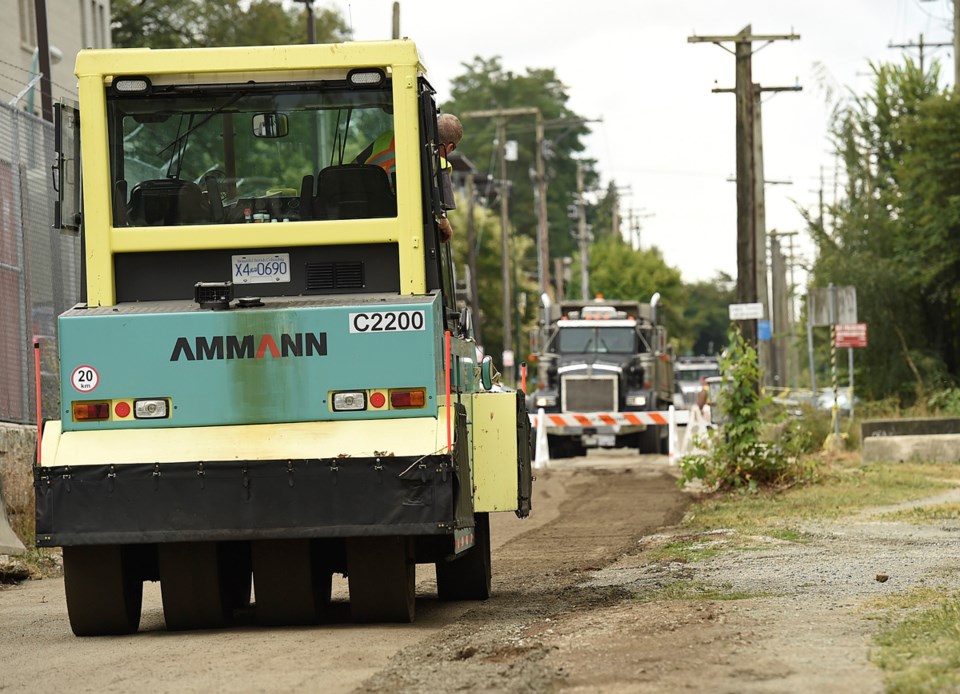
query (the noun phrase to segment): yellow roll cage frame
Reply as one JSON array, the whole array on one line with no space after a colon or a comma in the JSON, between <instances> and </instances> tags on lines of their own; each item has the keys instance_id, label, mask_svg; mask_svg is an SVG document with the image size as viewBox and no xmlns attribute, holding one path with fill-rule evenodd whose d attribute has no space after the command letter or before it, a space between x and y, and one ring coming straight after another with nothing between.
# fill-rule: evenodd
<instances>
[{"instance_id":1,"label":"yellow roll cage frame","mask_svg":"<svg viewBox=\"0 0 960 694\"><path fill-rule=\"evenodd\" d=\"M414 43L408 40L392 41L282 46L177 49L165 50L139 49L84 50L78 54L76 65L80 95L84 225L87 302L92 306L110 306L116 303L113 255L119 253L288 246L396 243L398 248L401 294L426 294L419 141L418 78L427 73ZM271 226L268 236L260 225L226 224L167 227L158 235L153 227L113 227L108 138L107 89L118 77L141 76L162 81L174 78L190 82L238 81L239 76L249 79L317 80L319 74L358 68L382 68L392 80L397 182L397 217L333 221L305 221Z\"/></svg>"}]
</instances>

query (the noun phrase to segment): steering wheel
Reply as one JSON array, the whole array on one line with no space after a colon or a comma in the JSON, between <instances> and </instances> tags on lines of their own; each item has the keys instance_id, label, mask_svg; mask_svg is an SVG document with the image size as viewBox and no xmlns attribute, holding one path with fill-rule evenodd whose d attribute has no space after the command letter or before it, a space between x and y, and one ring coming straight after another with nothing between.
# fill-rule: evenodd
<instances>
[{"instance_id":1,"label":"steering wheel","mask_svg":"<svg viewBox=\"0 0 960 694\"><path fill-rule=\"evenodd\" d=\"M226 173L222 170L214 168L209 170L202 175L202 185L209 195L210 193L208 180L212 177L216 184L219 194L220 200L222 201L226 199L226 185L227 177Z\"/></svg>"}]
</instances>

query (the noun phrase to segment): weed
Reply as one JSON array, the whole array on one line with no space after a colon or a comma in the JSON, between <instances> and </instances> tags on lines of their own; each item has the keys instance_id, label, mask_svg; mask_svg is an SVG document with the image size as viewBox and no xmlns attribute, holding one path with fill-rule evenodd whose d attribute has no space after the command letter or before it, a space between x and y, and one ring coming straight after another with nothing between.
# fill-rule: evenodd
<instances>
[{"instance_id":1,"label":"weed","mask_svg":"<svg viewBox=\"0 0 960 694\"><path fill-rule=\"evenodd\" d=\"M685 456L679 461L682 485L698 479L713 489L735 489L754 493L761 487L816 479L816 468L799 460L799 454L811 445L808 434L788 418L772 422L764 422L764 411L770 412L770 399L760 394L761 371L756 351L743 338L737 329L730 334L730 346L720 360L724 383L720 398L720 428L711 430L707 452Z\"/></svg>"},{"instance_id":2,"label":"weed","mask_svg":"<svg viewBox=\"0 0 960 694\"><path fill-rule=\"evenodd\" d=\"M884 514L880 517L884 520L898 521L913 524L933 524L948 521L960 521L960 503L946 503L912 508Z\"/></svg>"},{"instance_id":3,"label":"weed","mask_svg":"<svg viewBox=\"0 0 960 694\"><path fill-rule=\"evenodd\" d=\"M731 583L711 584L694 580L678 580L657 590L647 593L637 594L636 599L642 602L650 602L656 600L739 600L762 597L769 597L771 594L734 590Z\"/></svg>"},{"instance_id":4,"label":"weed","mask_svg":"<svg viewBox=\"0 0 960 694\"><path fill-rule=\"evenodd\" d=\"M689 511L683 523L686 527L699 530L731 528L742 534L771 536L796 542L802 534L798 527L801 522L822 519L834 519L871 506L881 506L922 498L954 487L952 480L960 479L960 466L948 464L901 463L881 463L855 467L847 459L832 461L817 483L794 487L784 491L764 490L749 496L728 492L715 494L700 502Z\"/></svg>"},{"instance_id":5,"label":"weed","mask_svg":"<svg viewBox=\"0 0 960 694\"><path fill-rule=\"evenodd\" d=\"M926 692L957 691L960 686L960 598L954 595L941 598L935 605L910 616L877 635L874 640L877 648L871 652L871 660L887 672L887 692Z\"/></svg>"},{"instance_id":6,"label":"weed","mask_svg":"<svg viewBox=\"0 0 960 694\"><path fill-rule=\"evenodd\" d=\"M708 559L720 553L722 548L722 541L712 542L704 542L701 537L696 539L688 539L667 543L660 547L653 548L648 552L648 556L651 561L668 562L676 561L687 563Z\"/></svg>"},{"instance_id":7,"label":"weed","mask_svg":"<svg viewBox=\"0 0 960 694\"><path fill-rule=\"evenodd\" d=\"M863 606L865 610L872 611L882 610L887 612L882 617L890 619L890 610L914 610L918 608L930 607L937 604L944 599L943 591L940 587L928 586L917 586L911 590L902 592L879 596L865 602Z\"/></svg>"}]
</instances>

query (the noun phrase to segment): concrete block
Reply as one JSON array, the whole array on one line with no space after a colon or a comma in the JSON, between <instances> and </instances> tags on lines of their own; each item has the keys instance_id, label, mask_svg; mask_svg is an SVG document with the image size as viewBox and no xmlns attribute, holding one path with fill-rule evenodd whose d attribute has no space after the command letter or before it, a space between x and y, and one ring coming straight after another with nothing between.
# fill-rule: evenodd
<instances>
[{"instance_id":1,"label":"concrete block","mask_svg":"<svg viewBox=\"0 0 960 694\"><path fill-rule=\"evenodd\" d=\"M878 436L909 436L955 434L960 434L960 418L899 418L868 420L861 423L861 440Z\"/></svg>"},{"instance_id":2,"label":"concrete block","mask_svg":"<svg viewBox=\"0 0 960 694\"><path fill-rule=\"evenodd\" d=\"M940 434L942 435L875 436L862 439L862 463L881 462L933 462L956 463L960 462L960 434Z\"/></svg>"}]
</instances>

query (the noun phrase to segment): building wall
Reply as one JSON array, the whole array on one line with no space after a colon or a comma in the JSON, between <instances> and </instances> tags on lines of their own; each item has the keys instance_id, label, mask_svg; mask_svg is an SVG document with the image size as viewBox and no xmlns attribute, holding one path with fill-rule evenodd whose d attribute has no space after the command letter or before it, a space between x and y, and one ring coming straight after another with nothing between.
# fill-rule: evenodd
<instances>
[{"instance_id":1,"label":"building wall","mask_svg":"<svg viewBox=\"0 0 960 694\"><path fill-rule=\"evenodd\" d=\"M110 48L110 0L46 0L49 41L52 54L54 47L60 50L63 58L58 62L51 60L52 82L51 91L55 102L61 97L76 98L76 79L74 75L74 64L77 53L83 48ZM8 104L26 85L38 69L32 65L36 39L35 0L0 0L0 17L7 19L0 27L0 100ZM38 87L32 99L34 113L40 113L40 96ZM28 93L19 101L18 108L25 109L32 98Z\"/></svg>"}]
</instances>

